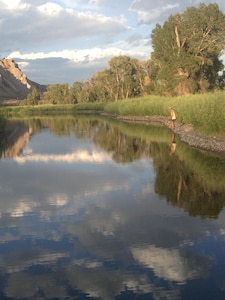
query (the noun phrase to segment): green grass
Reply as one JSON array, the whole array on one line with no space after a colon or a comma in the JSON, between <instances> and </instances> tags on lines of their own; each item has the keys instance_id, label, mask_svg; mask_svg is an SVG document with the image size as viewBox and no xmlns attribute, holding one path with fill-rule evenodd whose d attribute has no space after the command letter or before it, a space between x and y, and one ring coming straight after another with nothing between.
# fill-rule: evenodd
<instances>
[{"instance_id":1,"label":"green grass","mask_svg":"<svg viewBox=\"0 0 225 300\"><path fill-rule=\"evenodd\" d=\"M31 115L54 114L75 113L78 111L88 110L95 111L101 111L104 109L104 105L101 103L81 103L76 105L72 104L61 104L56 105L52 104L39 105L29 106L13 106L1 107L0 110L0 115L8 116L13 115Z\"/></svg>"},{"instance_id":2,"label":"green grass","mask_svg":"<svg viewBox=\"0 0 225 300\"><path fill-rule=\"evenodd\" d=\"M210 134L219 133L225 133L225 92L217 92L215 93L210 93L203 95L205 96L197 95L193 96L189 98L189 97L183 101L180 100L178 107L178 120L183 123L191 123L195 128L199 130Z\"/></svg>"},{"instance_id":3,"label":"green grass","mask_svg":"<svg viewBox=\"0 0 225 300\"><path fill-rule=\"evenodd\" d=\"M145 116L160 115L165 114L164 107L163 108L165 99L163 97L155 96L146 96L148 97L143 97L130 99L126 100L121 100L117 102L112 103L108 103L106 104L104 109L106 112L113 113L118 113L119 115L126 116Z\"/></svg>"},{"instance_id":4,"label":"green grass","mask_svg":"<svg viewBox=\"0 0 225 300\"><path fill-rule=\"evenodd\" d=\"M127 101L119 101L112 104L110 103L105 105L105 111L110 112L112 107L112 112L125 116L133 115L134 116L169 116L169 112L168 107L173 107L176 112L178 122L185 124L191 124L198 130L210 134L221 134L225 133L225 92L216 92L199 95L193 95L178 97L170 97L150 96L126 100Z\"/></svg>"}]
</instances>

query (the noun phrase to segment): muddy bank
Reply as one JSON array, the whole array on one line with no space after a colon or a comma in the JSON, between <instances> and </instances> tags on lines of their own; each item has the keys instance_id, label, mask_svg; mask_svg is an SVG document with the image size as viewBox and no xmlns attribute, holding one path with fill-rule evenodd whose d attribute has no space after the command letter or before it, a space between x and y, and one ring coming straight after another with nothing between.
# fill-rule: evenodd
<instances>
[{"instance_id":1,"label":"muddy bank","mask_svg":"<svg viewBox=\"0 0 225 300\"><path fill-rule=\"evenodd\" d=\"M194 148L202 150L216 154L225 157L225 139L207 135L199 132L195 131L191 124L181 124L178 122L176 122L176 126L174 132L179 138L183 142ZM165 126L171 129L171 123L169 119L165 117L159 116L151 116L153 117L148 116L144 117L138 116L120 116L112 115L104 113L101 113L101 115L112 118L114 118L128 122L132 122Z\"/></svg>"}]
</instances>

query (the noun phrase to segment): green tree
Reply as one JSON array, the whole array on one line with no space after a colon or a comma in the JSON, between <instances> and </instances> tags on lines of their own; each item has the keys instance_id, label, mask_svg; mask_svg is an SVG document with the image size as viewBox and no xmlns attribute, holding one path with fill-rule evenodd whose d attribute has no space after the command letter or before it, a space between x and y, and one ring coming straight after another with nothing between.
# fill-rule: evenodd
<instances>
[{"instance_id":1,"label":"green tree","mask_svg":"<svg viewBox=\"0 0 225 300\"><path fill-rule=\"evenodd\" d=\"M153 48L152 61L154 71L157 70L155 77L157 83L157 87L164 91L164 93L179 94L193 93L199 91L204 92L215 87L217 83L218 76L218 72L223 69L222 61L219 59L225 46L225 17L219 9L217 4L210 4L207 6L203 3L197 8L193 7L187 8L183 14L178 14L174 16L170 16L163 26L157 24L151 35Z\"/></svg>"},{"instance_id":2,"label":"green tree","mask_svg":"<svg viewBox=\"0 0 225 300\"><path fill-rule=\"evenodd\" d=\"M36 88L32 89L32 90L30 94L29 93L26 100L22 102L29 105L37 105L40 99L40 94Z\"/></svg>"},{"instance_id":3,"label":"green tree","mask_svg":"<svg viewBox=\"0 0 225 300\"><path fill-rule=\"evenodd\" d=\"M114 80L114 97L116 102L119 99L126 99L131 96L135 96L135 93L137 89L137 84L136 80L137 68L136 69L137 60L131 58L127 56L118 56L113 58L109 61L110 69L112 73L112 77Z\"/></svg>"},{"instance_id":4,"label":"green tree","mask_svg":"<svg viewBox=\"0 0 225 300\"><path fill-rule=\"evenodd\" d=\"M58 84L52 85L47 86L47 91L43 94L42 101L42 102L54 104L73 103L73 99L71 94L69 85L66 83L62 84Z\"/></svg>"},{"instance_id":5,"label":"green tree","mask_svg":"<svg viewBox=\"0 0 225 300\"><path fill-rule=\"evenodd\" d=\"M95 102L95 100L102 101L117 101L120 99L126 99L130 97L134 97L139 96L144 94L146 90L146 79L148 76L148 62L142 61L125 56L118 56L112 58L109 62L109 68L104 70L100 72L95 73L91 80L92 86L90 95Z\"/></svg>"},{"instance_id":6,"label":"green tree","mask_svg":"<svg viewBox=\"0 0 225 300\"><path fill-rule=\"evenodd\" d=\"M84 97L83 92L83 81L78 81L74 82L74 83L72 87L72 93L74 101L74 103L76 103L83 102Z\"/></svg>"},{"instance_id":7,"label":"green tree","mask_svg":"<svg viewBox=\"0 0 225 300\"><path fill-rule=\"evenodd\" d=\"M114 98L114 81L112 75L112 71L109 69L108 69L103 70L103 71L95 73L92 78L92 81L96 97L97 100L101 102L112 101Z\"/></svg>"},{"instance_id":8,"label":"green tree","mask_svg":"<svg viewBox=\"0 0 225 300\"><path fill-rule=\"evenodd\" d=\"M96 101L96 96L94 92L94 89L93 84L91 80L86 80L88 81L80 81L74 82L71 92L72 94L73 102L76 103L88 102L92 102Z\"/></svg>"}]
</instances>

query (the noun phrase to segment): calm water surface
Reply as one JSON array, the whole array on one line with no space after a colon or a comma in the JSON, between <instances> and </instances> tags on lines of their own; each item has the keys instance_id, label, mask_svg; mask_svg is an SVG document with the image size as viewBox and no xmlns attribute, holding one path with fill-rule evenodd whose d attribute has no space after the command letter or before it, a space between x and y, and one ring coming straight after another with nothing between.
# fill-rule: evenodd
<instances>
[{"instance_id":1,"label":"calm water surface","mask_svg":"<svg viewBox=\"0 0 225 300\"><path fill-rule=\"evenodd\" d=\"M197 299L212 300L225 299L225 160L214 156L191 149L184 145L166 129L147 125L130 124L95 118L51 117L42 119L12 120L8 121L9 130L6 145L6 137L2 136L2 151L0 163L0 299L144 299L193 300Z\"/></svg>"}]
</instances>

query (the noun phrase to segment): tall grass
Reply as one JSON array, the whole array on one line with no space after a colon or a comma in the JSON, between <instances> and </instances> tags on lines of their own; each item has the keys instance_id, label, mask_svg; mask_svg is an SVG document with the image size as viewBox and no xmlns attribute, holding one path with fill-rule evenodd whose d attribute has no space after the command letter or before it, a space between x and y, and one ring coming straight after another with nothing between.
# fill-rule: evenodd
<instances>
[{"instance_id":1,"label":"tall grass","mask_svg":"<svg viewBox=\"0 0 225 300\"><path fill-rule=\"evenodd\" d=\"M164 97L156 96L146 96L148 97L143 97L130 99L126 100L121 100L117 102L111 103L106 104L104 108L105 111L110 113L111 112L118 113L119 115L126 116L147 116L160 115L165 114L164 107L163 109L165 99Z\"/></svg>"},{"instance_id":2,"label":"tall grass","mask_svg":"<svg viewBox=\"0 0 225 300\"><path fill-rule=\"evenodd\" d=\"M191 95L179 97L171 97L149 96L121 101L111 104L107 104L105 107L105 111L110 112L111 108L113 112L125 116L133 115L134 116L169 116L169 107L173 107L176 112L178 122L185 124L192 124L196 129L209 134L225 133L225 92L221 92L217 91L217 92L200 95Z\"/></svg>"},{"instance_id":3,"label":"tall grass","mask_svg":"<svg viewBox=\"0 0 225 300\"><path fill-rule=\"evenodd\" d=\"M225 133L225 92L217 92L215 93L210 93L203 95L205 96L200 95L190 96L186 98L179 102L177 109L178 113L178 120L183 123L190 123L194 125L194 127L198 129L207 133Z\"/></svg>"}]
</instances>

